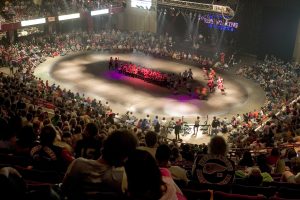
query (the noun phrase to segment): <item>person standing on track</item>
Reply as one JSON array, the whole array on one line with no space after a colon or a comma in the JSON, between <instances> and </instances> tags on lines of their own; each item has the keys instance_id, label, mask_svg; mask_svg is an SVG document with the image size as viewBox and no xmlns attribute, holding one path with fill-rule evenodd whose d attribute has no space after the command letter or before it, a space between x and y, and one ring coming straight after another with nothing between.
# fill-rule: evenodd
<instances>
[{"instance_id":1,"label":"person standing on track","mask_svg":"<svg viewBox=\"0 0 300 200\"><path fill-rule=\"evenodd\" d=\"M175 130L175 137L176 141L179 141L180 139L179 135L181 130L182 122L180 118L176 123L174 128Z\"/></svg>"},{"instance_id":2,"label":"person standing on track","mask_svg":"<svg viewBox=\"0 0 300 200\"><path fill-rule=\"evenodd\" d=\"M195 121L193 129L194 133L194 134L192 135L197 136L198 131L200 124L200 118L198 115L197 118Z\"/></svg>"}]
</instances>

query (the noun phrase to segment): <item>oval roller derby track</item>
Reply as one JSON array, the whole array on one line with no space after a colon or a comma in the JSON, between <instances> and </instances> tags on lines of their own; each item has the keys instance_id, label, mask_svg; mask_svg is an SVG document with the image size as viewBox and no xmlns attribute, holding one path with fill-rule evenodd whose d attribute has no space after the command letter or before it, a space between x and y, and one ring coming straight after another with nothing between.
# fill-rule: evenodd
<instances>
[{"instance_id":1,"label":"oval roller derby track","mask_svg":"<svg viewBox=\"0 0 300 200\"><path fill-rule=\"evenodd\" d=\"M148 114L152 116L157 115L160 117L179 117L184 116L186 121L193 123L196 116L207 116L230 117L239 113L244 113L258 109L264 104L265 98L265 94L262 88L257 84L234 74L229 72L217 72L217 76L219 75L223 76L226 95L222 95L219 89L209 95L208 100L200 100L183 92L175 96L172 90L148 83L140 79L125 76L115 71L108 70L108 62L110 57L118 57L120 60L135 63L150 68L157 69L161 71L177 73L182 72L190 68L192 69L195 84L206 84L206 80L202 70L197 67L184 64L173 61L160 59L137 53L128 53L124 54L92 52L85 52L62 57L50 58L35 69L35 75L45 80L49 80L49 83L55 83L62 88L70 89L74 92L84 93L86 97L99 99L103 102L108 101L111 108L117 113L124 113L127 111L133 111L135 116L139 118L144 117Z\"/></svg>"}]
</instances>

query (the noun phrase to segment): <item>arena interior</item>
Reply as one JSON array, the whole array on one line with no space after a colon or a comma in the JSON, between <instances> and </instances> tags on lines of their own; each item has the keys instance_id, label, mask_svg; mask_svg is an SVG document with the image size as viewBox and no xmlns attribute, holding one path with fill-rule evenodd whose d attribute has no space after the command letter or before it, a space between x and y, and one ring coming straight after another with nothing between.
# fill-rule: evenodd
<instances>
[{"instance_id":1,"label":"arena interior","mask_svg":"<svg viewBox=\"0 0 300 200\"><path fill-rule=\"evenodd\" d=\"M0 2L0 165L0 199L49 200L222 200L228 199L271 200L300 199L300 6L300 1L296 0L87 0L8 0Z\"/></svg>"}]
</instances>

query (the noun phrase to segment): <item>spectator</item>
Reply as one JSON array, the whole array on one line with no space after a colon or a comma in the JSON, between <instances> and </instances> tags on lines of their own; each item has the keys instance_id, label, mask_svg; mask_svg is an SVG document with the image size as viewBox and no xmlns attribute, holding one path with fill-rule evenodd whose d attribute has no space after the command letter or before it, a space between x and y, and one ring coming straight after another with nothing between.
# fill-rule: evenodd
<instances>
[{"instance_id":1,"label":"spectator","mask_svg":"<svg viewBox=\"0 0 300 200\"><path fill-rule=\"evenodd\" d=\"M0 180L1 195L2 197L0 198L6 200L11 199L25 199L26 195L26 186L25 182L20 174L16 169L9 167L4 167L0 169Z\"/></svg>"},{"instance_id":2,"label":"spectator","mask_svg":"<svg viewBox=\"0 0 300 200\"><path fill-rule=\"evenodd\" d=\"M296 175L290 171L288 170L286 171L282 174L282 176L281 181L291 183L295 183L300 184L300 172L296 173Z\"/></svg>"},{"instance_id":3,"label":"spectator","mask_svg":"<svg viewBox=\"0 0 300 200\"><path fill-rule=\"evenodd\" d=\"M188 183L187 173L186 170L178 166L173 166L170 164L171 150L167 145L163 144L157 148L157 151L155 157L160 168L162 172L162 174L164 170L167 174L171 174L172 179L176 181L181 186L186 186Z\"/></svg>"},{"instance_id":4,"label":"spectator","mask_svg":"<svg viewBox=\"0 0 300 200\"><path fill-rule=\"evenodd\" d=\"M245 151L243 155L243 157L239 162L239 166L246 167L251 167L255 164L254 163L251 153L249 151Z\"/></svg>"},{"instance_id":5,"label":"spectator","mask_svg":"<svg viewBox=\"0 0 300 200\"><path fill-rule=\"evenodd\" d=\"M267 157L267 164L272 166L276 166L275 165L280 158L280 152L278 148L273 148L271 152L270 156Z\"/></svg>"},{"instance_id":6,"label":"spectator","mask_svg":"<svg viewBox=\"0 0 300 200\"><path fill-rule=\"evenodd\" d=\"M227 144L224 138L219 136L212 137L208 146L208 155L198 155L194 162L193 169L193 179L201 183L210 183L223 185L228 184L233 182L235 171L235 167L234 162L226 157L227 153Z\"/></svg>"},{"instance_id":7,"label":"spectator","mask_svg":"<svg viewBox=\"0 0 300 200\"><path fill-rule=\"evenodd\" d=\"M104 142L101 157L97 160L91 160L83 158L78 158L73 161L70 165L66 173L64 178L62 188L65 195L70 199L84 199L88 193L93 192L113 192L121 194L123 190L122 187L122 183L124 179L124 171L121 167L122 167L129 154L133 152L137 145L137 141L134 135L126 130L116 130L110 134Z\"/></svg>"},{"instance_id":8,"label":"spectator","mask_svg":"<svg viewBox=\"0 0 300 200\"><path fill-rule=\"evenodd\" d=\"M247 170L248 171L247 175L248 174L245 179L246 179L246 185L253 186L259 186L261 185L263 181L263 177L262 177L260 169L256 167L252 167Z\"/></svg>"},{"instance_id":9,"label":"spectator","mask_svg":"<svg viewBox=\"0 0 300 200\"><path fill-rule=\"evenodd\" d=\"M256 161L257 165L263 174L264 172L265 174L266 179L268 179L268 177L271 177L272 168L267 164L267 160L265 155L261 154L257 156ZM264 181L265 183L265 179L264 177Z\"/></svg>"},{"instance_id":10,"label":"spectator","mask_svg":"<svg viewBox=\"0 0 300 200\"><path fill-rule=\"evenodd\" d=\"M14 135L10 129L9 130L9 126L7 120L0 118L0 128L1 132L0 133L0 151L5 153L6 152L12 152L14 148L14 141L16 140Z\"/></svg>"},{"instance_id":11,"label":"spectator","mask_svg":"<svg viewBox=\"0 0 300 200\"><path fill-rule=\"evenodd\" d=\"M182 194L178 193L180 190L173 181L170 177L170 174L161 170L158 167L154 159L148 152L140 150L136 150L133 154L130 155L126 163L125 168L127 176L128 182L128 193L131 198L137 200L158 200L156 199L165 200L173 199L176 200L182 200L186 198Z\"/></svg>"},{"instance_id":12,"label":"spectator","mask_svg":"<svg viewBox=\"0 0 300 200\"><path fill-rule=\"evenodd\" d=\"M75 150L75 154L76 158L81 157L89 159L98 159L100 155L100 151L102 143L97 137L98 137L98 129L95 123L88 123L85 128L83 135L83 139L79 140L76 144Z\"/></svg>"},{"instance_id":13,"label":"spectator","mask_svg":"<svg viewBox=\"0 0 300 200\"><path fill-rule=\"evenodd\" d=\"M41 131L40 140L40 144L32 148L30 154L33 160L33 166L36 168L46 170L53 170L62 171L64 172L68 166L72 161L74 159L70 153L66 150L53 144L56 137L57 133L55 129L52 125L48 125L44 127L43 127Z\"/></svg>"},{"instance_id":14,"label":"spectator","mask_svg":"<svg viewBox=\"0 0 300 200\"><path fill-rule=\"evenodd\" d=\"M162 199L164 194L167 190L166 186L162 179L162 176L154 158L151 154L146 151L140 150L135 150L128 158L127 163L126 161L125 168L127 177L128 187L128 192L129 199L138 200L155 200Z\"/></svg>"},{"instance_id":15,"label":"spectator","mask_svg":"<svg viewBox=\"0 0 300 200\"><path fill-rule=\"evenodd\" d=\"M72 136L70 132L68 131L64 131L61 136L61 140L56 140L54 144L65 149L71 154L75 153L74 152L73 148L71 147L73 146L72 143Z\"/></svg>"},{"instance_id":16,"label":"spectator","mask_svg":"<svg viewBox=\"0 0 300 200\"><path fill-rule=\"evenodd\" d=\"M21 131L17 136L16 148L16 152L14 153L28 156L30 156L30 151L31 149L34 145L34 143L36 140L37 139L32 126L27 126L29 125L22 127Z\"/></svg>"},{"instance_id":17,"label":"spectator","mask_svg":"<svg viewBox=\"0 0 300 200\"><path fill-rule=\"evenodd\" d=\"M138 147L139 149L147 151L155 158L156 151L157 147L157 143L158 139L157 138L157 134L155 132L149 131L148 131L145 136L145 140L146 146L142 146Z\"/></svg>"}]
</instances>

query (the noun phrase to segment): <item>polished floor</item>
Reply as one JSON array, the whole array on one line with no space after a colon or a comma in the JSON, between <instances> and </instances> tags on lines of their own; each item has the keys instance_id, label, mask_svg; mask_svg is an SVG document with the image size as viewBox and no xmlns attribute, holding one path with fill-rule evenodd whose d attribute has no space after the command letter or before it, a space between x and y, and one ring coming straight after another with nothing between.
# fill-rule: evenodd
<instances>
[{"instance_id":1,"label":"polished floor","mask_svg":"<svg viewBox=\"0 0 300 200\"><path fill-rule=\"evenodd\" d=\"M176 95L170 90L148 83L136 78L127 77L116 72L108 70L108 61L110 57L117 57L121 60L140 64L147 67L170 72L178 73L191 68L193 72L196 83L203 84L207 84L202 70L194 66L187 65L180 63L159 59L148 56L133 53L129 54L115 54L101 53L97 52L72 55L67 57L62 57L50 58L35 70L35 75L54 84L54 82L64 88L83 94L87 97L96 98L104 102L108 101L111 108L117 113L124 113L131 110L137 118L143 118L148 114L152 117L156 116L169 118L174 117L177 119L184 116L184 120L191 124L197 116L201 116L201 123L205 120L207 116L211 120L213 116L230 118L238 113L243 113L258 109L264 104L265 98L264 92L257 84L228 72L221 72L216 74L223 77L225 87L226 95L222 95L219 90L209 96L208 100L200 100L183 93ZM199 132L196 138L189 134L182 138L185 142L198 143L208 143L209 137Z\"/></svg>"}]
</instances>

